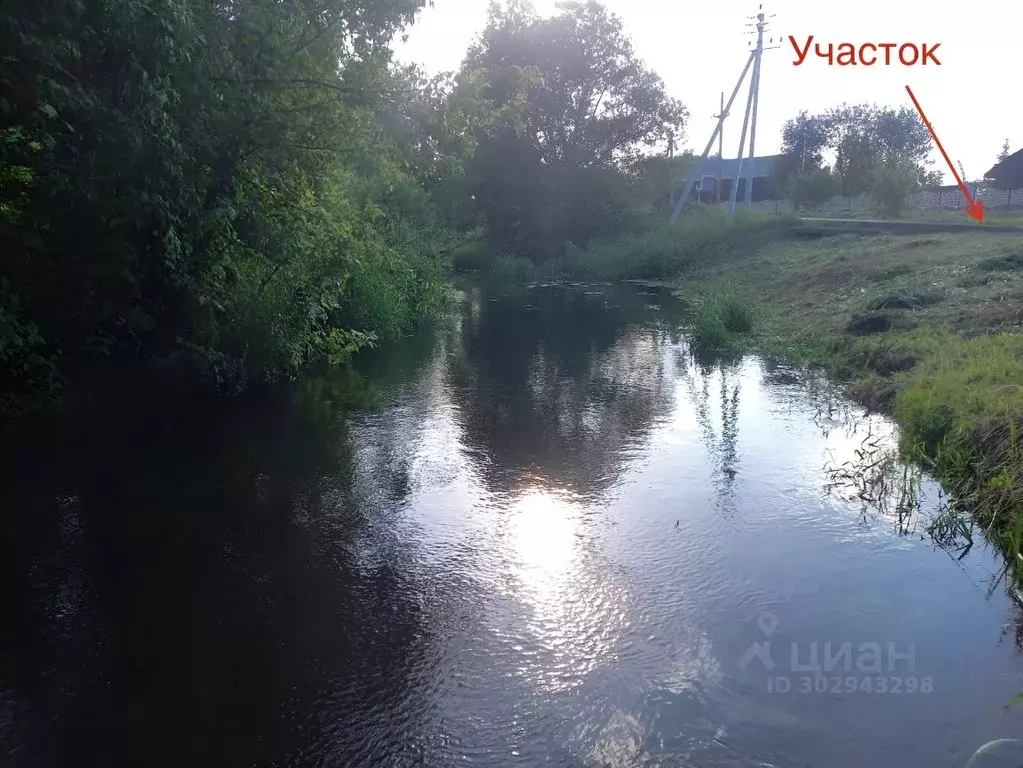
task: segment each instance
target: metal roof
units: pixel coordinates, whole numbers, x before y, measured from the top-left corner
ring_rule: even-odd
[[[991,180],[990,185],[1002,189],[1018,188],[1023,186],[1023,149],[1011,154],[1004,160],[998,163],[986,172],[985,178]]]

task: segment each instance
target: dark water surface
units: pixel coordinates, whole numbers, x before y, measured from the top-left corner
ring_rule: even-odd
[[[935,546],[924,530],[939,489],[925,480],[923,510],[902,515],[849,499],[849,487],[828,494],[828,463],[859,469],[895,438],[886,420],[868,417],[796,370],[753,357],[724,361],[691,349],[672,301],[630,287],[540,286],[503,294],[468,283],[458,304],[437,329],[362,361],[361,374],[310,380],[281,395],[170,404],[149,396],[86,409],[4,450],[0,547],[0,762],[4,765],[305,766],[960,766],[985,741],[1023,734],[1023,706],[998,713],[1023,687],[1023,618],[999,580],[999,561],[979,543],[961,562]],[[1017,765],[996,754],[977,766]]]

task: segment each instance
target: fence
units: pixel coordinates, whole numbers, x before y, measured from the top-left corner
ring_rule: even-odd
[[[914,193],[910,198],[908,208],[922,210],[961,210],[968,203],[959,188],[952,190],[925,190]],[[985,210],[989,211],[1003,209],[1010,210],[1023,210],[1023,189],[1005,190],[990,188],[980,188],[979,195],[974,187],[976,197],[984,202]],[[868,212],[874,207],[871,200],[865,194],[851,197],[838,196],[830,199],[816,209],[816,212],[829,213],[861,213]],[[790,200],[765,200],[753,203],[754,209],[766,212],[781,213],[792,213],[794,208]]]

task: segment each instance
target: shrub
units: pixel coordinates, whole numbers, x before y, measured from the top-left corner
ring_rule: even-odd
[[[694,261],[728,258],[741,254],[770,236],[787,233],[793,222],[792,217],[763,214],[740,210],[730,222],[722,210],[715,207],[697,207],[674,224],[639,234],[629,234],[592,241],[584,248],[572,248],[558,264],[565,272],[601,279],[659,279],[673,277],[683,273]]]
[[[456,272],[486,271],[489,266],[490,252],[485,243],[480,241],[462,243],[453,250],[451,259],[452,267]]]
[[[914,168],[910,167],[905,164],[896,163],[881,165],[874,173],[869,195],[884,217],[896,218],[901,214],[910,195],[918,186],[918,171]]]
[[[41,405],[55,393],[57,386],[53,357],[44,354],[44,341],[35,325],[25,319],[21,311],[19,300],[5,280],[0,277],[0,413],[11,415],[20,415]]]
[[[841,192],[841,186],[838,180],[826,169],[818,169],[804,175],[792,175],[783,185],[796,210],[807,204],[811,209],[816,210],[828,200]]]
[[[693,318],[693,339],[702,346],[709,348],[723,349],[733,347],[740,337],[752,333],[754,326],[754,316],[750,299],[731,286],[708,291],[695,302],[695,312]]]

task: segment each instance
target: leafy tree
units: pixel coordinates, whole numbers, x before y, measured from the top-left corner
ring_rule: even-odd
[[[689,150],[670,158],[655,154],[643,155],[627,168],[627,173],[633,181],[633,192],[640,201],[650,201],[652,211],[663,216],[671,211],[688,178],[695,161],[693,154]]]
[[[513,0],[505,8],[492,3],[488,23],[477,44],[470,49],[458,77],[460,88],[475,91],[483,119],[474,130],[478,149],[469,168],[470,187],[491,237],[518,251],[540,257],[558,251],[566,241],[578,242],[628,225],[630,204],[629,179],[624,171],[646,151],[654,150],[660,142],[679,140],[686,115],[683,106],[666,95],[661,79],[639,62],[619,18],[594,1],[561,3],[559,15],[541,19],[525,1]]]
[[[931,149],[931,140],[928,130],[914,110],[904,107],[897,109],[866,104],[843,105],[816,116],[802,112],[783,128],[783,150],[788,157],[778,171],[784,178],[793,173],[800,175],[822,167],[826,157],[833,158],[832,173],[838,181],[841,194],[850,197],[871,190],[875,174],[888,165],[913,166],[918,183],[928,177],[929,154]]]
[[[803,175],[822,168],[824,155],[829,143],[831,128],[824,116],[811,116],[804,110],[799,113],[796,118],[787,121],[783,128],[781,149],[783,156],[779,171],[784,177],[792,174]]]
[[[238,387],[250,378],[286,375],[316,356],[338,359],[376,338],[400,335],[440,297],[438,253],[446,236],[434,204],[444,156],[426,145],[436,133],[432,123],[410,136],[401,120],[429,112],[430,98],[407,99],[416,84],[390,63],[389,40],[414,17],[421,0],[249,0],[241,4],[188,0],[10,1],[0,24],[0,72],[0,272],[15,292],[23,327],[68,353],[133,354],[162,365],[189,366],[226,388]]]
[[[825,117],[829,132],[829,143],[834,152],[834,170],[844,196],[851,197],[868,190],[872,171],[879,161],[879,144],[874,134],[874,109],[868,105],[844,106],[828,111]]]
[[[870,196],[885,217],[896,218],[901,214],[911,193],[919,187],[919,169],[911,161],[902,160],[883,165],[874,172],[871,183]]]
[[[782,188],[797,210],[804,206],[808,206],[812,209],[816,209],[840,192],[840,184],[828,169],[814,169],[803,175],[791,175]]]

